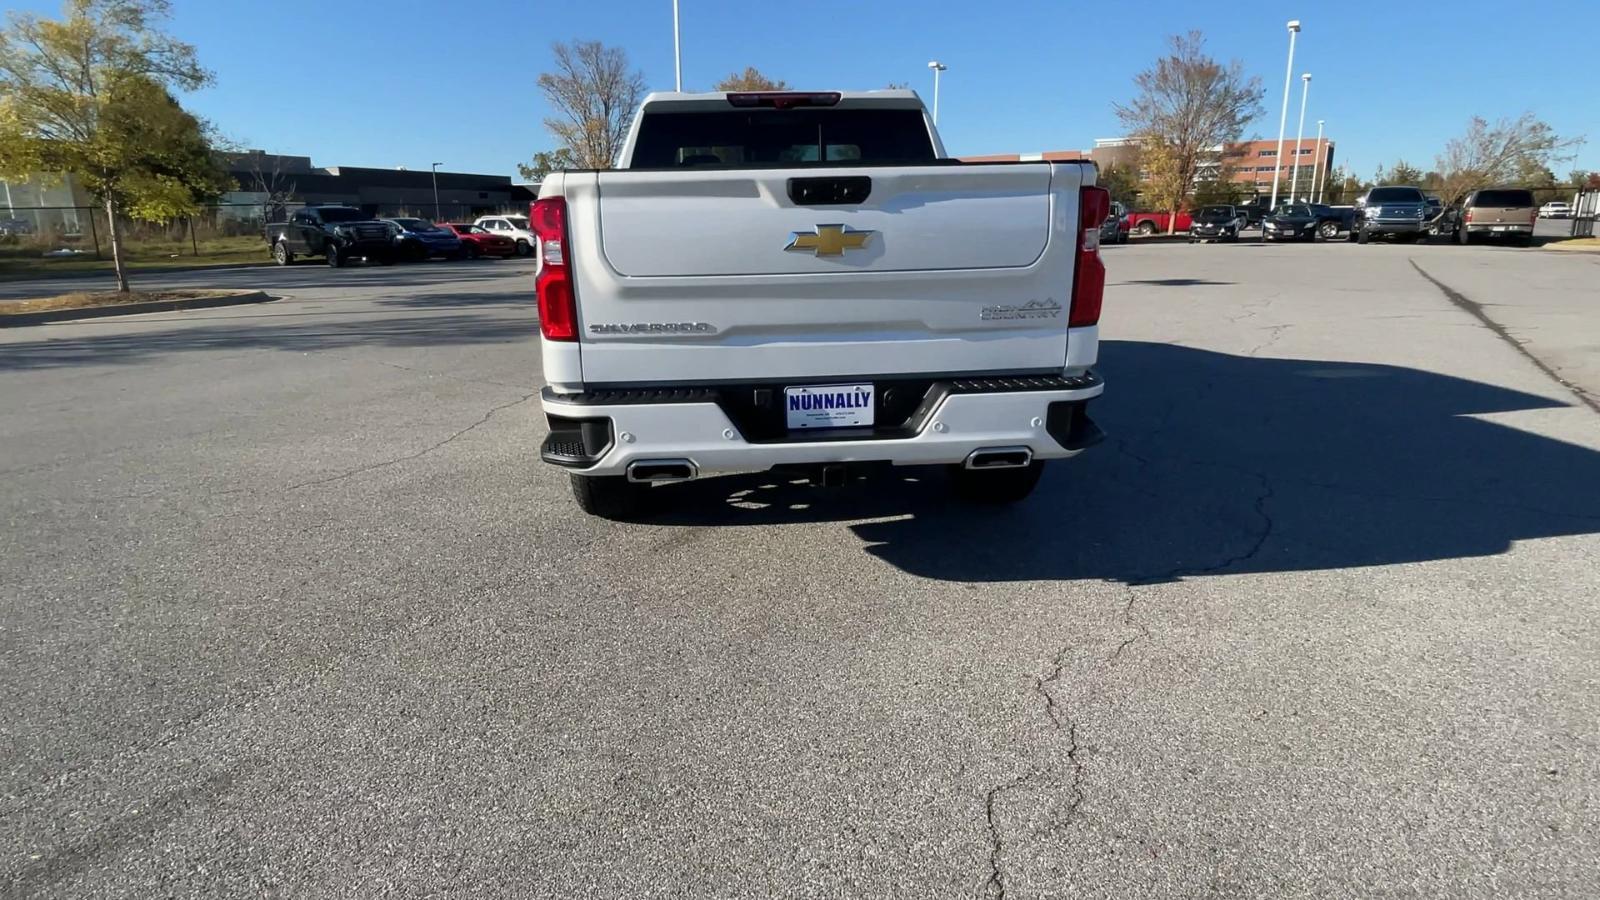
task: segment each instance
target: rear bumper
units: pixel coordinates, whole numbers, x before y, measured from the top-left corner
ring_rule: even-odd
[[[546,462],[588,475],[623,475],[634,462],[665,459],[688,460],[699,474],[768,470],[776,466],[830,463],[887,462],[897,465],[963,464],[977,449],[1026,447],[1036,460],[1071,458],[1104,437],[1086,413],[1087,402],[1103,393],[1104,385],[1093,373],[1076,379],[1054,379],[1060,389],[1007,391],[992,393],[940,389],[904,426],[887,436],[841,434],[818,440],[748,440],[709,391],[677,390],[659,392],[670,397],[661,402],[596,402],[593,395],[559,395],[547,389],[541,398],[552,429],[540,451]]]
[[[1469,234],[1491,234],[1530,235],[1534,233],[1534,226],[1530,224],[1492,223],[1472,223],[1465,226]]]

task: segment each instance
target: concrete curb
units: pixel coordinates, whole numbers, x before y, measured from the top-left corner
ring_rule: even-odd
[[[113,316],[195,309],[201,309],[267,302],[277,299],[260,290],[216,296],[107,306],[52,310],[6,315],[0,315],[0,328],[33,325]]]

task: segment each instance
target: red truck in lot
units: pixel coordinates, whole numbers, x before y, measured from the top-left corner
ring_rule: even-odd
[[[1130,212],[1127,217],[1131,231],[1136,234],[1146,236],[1167,232],[1171,217],[1171,212]],[[1177,215],[1176,232],[1188,232],[1192,223],[1190,212],[1180,211]]]

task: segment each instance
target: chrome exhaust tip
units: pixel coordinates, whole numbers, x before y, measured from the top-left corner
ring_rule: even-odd
[[[965,469],[998,469],[1027,467],[1032,461],[1032,450],[1025,446],[981,448],[972,452],[964,462]]]
[[[692,461],[685,459],[653,459],[633,461],[627,468],[627,477],[630,482],[641,483],[667,483],[687,481],[696,478],[698,473],[697,467]]]

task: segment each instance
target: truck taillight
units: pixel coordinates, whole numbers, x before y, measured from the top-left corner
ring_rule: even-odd
[[[575,298],[567,256],[566,204],[562,196],[536,200],[530,208],[530,226],[537,239],[539,256],[536,278],[536,290],[541,333],[545,339],[556,341],[577,341],[577,319]]]
[[[1105,268],[1099,254],[1100,227],[1110,212],[1110,195],[1104,187],[1082,187],[1080,194],[1079,248],[1075,271],[1068,322],[1069,327],[1096,325],[1101,311],[1105,282]]]
[[[1467,223],[1471,223],[1473,219],[1473,211],[1471,208],[1467,208],[1463,214],[1463,220]]]

